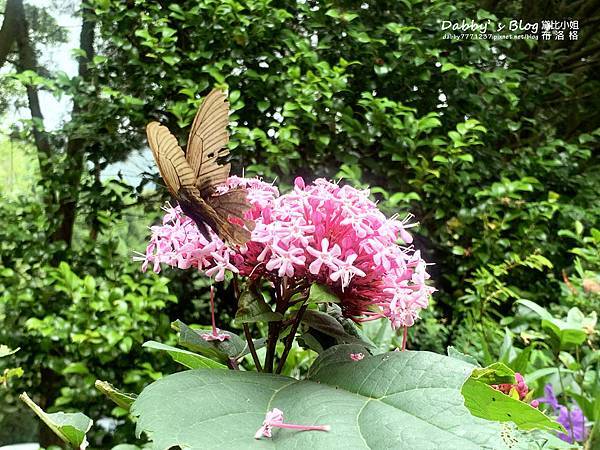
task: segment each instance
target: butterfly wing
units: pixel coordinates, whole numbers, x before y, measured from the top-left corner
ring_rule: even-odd
[[[222,195],[208,197],[206,200],[200,197],[198,189],[196,189],[192,191],[183,190],[183,201],[181,204],[183,211],[196,222],[202,232],[201,226],[203,222],[209,225],[212,230],[224,241],[237,245],[243,245],[250,239],[251,233],[241,225],[248,222],[238,223],[232,223],[227,220],[228,216],[226,211],[227,205],[231,203],[236,194],[232,191],[226,193]],[[243,191],[241,196],[239,201],[245,200],[245,191]],[[255,223],[249,221],[253,229]]]
[[[230,163],[220,164],[219,160],[229,155],[227,126],[229,121],[229,104],[224,93],[219,90],[212,90],[204,100],[193,122],[189,137],[186,158],[196,177],[196,186],[199,190],[202,197],[214,210],[221,220],[217,221],[213,218],[214,223],[227,223],[227,226],[217,225],[215,231],[222,236],[226,235],[231,242],[243,243],[249,239],[249,232],[243,228],[244,223],[252,230],[254,223],[243,218],[250,205],[246,199],[246,189],[232,189],[222,194],[216,194],[215,186],[226,183],[230,170]],[[234,219],[232,224],[228,219]]]
[[[196,178],[193,171],[185,157],[185,155],[177,140],[166,127],[156,122],[150,122],[146,128],[148,142],[159,169],[159,171],[170,192],[176,198],[180,198],[180,189],[194,189]]]
[[[196,115],[190,132],[186,154],[186,158],[196,178],[196,185],[204,197],[214,192],[214,186],[225,183],[229,175],[230,169],[230,163],[219,165],[219,160],[229,155],[227,145],[229,138],[227,130],[229,119],[229,104],[224,93],[219,90],[212,90],[204,100]]]
[[[245,218],[244,216],[246,211],[251,207],[247,200],[247,191],[242,188],[233,188],[226,192],[219,195],[207,197],[206,200],[214,209],[229,219],[233,224],[241,226],[245,225],[249,230],[253,230],[255,226],[254,222]]]

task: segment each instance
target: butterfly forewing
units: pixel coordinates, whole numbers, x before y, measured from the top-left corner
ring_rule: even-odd
[[[221,165],[218,160],[229,155],[229,150],[226,146],[228,142],[228,136],[227,127],[229,119],[229,105],[223,92],[218,90],[212,90],[204,100],[195,118],[189,136],[186,157],[196,177],[196,185],[201,192],[206,192],[216,185],[224,183],[229,175],[230,164]]]
[[[167,186],[171,194],[175,197],[179,197],[179,190],[183,187],[192,189],[195,185],[195,177],[192,169],[186,159],[183,150],[178,144],[177,140],[166,127],[156,122],[151,122],[146,129],[149,144],[159,169],[159,171]]]

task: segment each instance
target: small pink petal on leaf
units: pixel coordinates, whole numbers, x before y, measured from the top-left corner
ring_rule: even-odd
[[[272,427],[290,429],[301,431],[330,431],[331,427],[328,425],[300,425],[284,423],[283,414],[281,410],[275,408],[272,410],[267,412],[263,425],[259,428],[255,434],[255,439],[259,439],[262,437],[272,437]]]
[[[352,353],[351,355],[350,353],[350,358],[354,361],[359,361],[363,359],[365,355],[362,353]]]
[[[230,335],[224,333],[220,333],[218,329],[217,328],[216,333],[204,333],[199,335],[206,341],[213,341],[217,340],[222,342],[223,341],[230,339]]]

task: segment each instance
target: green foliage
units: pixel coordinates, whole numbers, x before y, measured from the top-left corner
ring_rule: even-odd
[[[172,326],[179,332],[179,344],[184,347],[220,362],[225,362],[238,359],[249,353],[249,349],[246,340],[231,332],[225,331],[220,332],[230,337],[222,341],[217,340],[209,341],[205,340],[201,335],[208,334],[212,331],[207,327],[204,329],[195,329],[188,326],[181,321],[177,320]],[[264,346],[264,342],[255,342],[256,347]]]
[[[577,220],[586,227],[596,223],[600,210],[595,200],[599,178],[597,123],[580,112],[593,103],[586,94],[582,103],[558,101],[595,88],[584,69],[575,73],[558,63],[550,43],[536,42],[468,40],[457,43],[442,38],[438,18],[458,19],[479,16],[493,20],[513,16],[523,7],[518,1],[496,6],[497,11],[485,12],[471,2],[387,2],[364,6],[324,2],[313,8],[310,2],[273,3],[267,0],[254,0],[249,3],[179,2],[175,5],[125,5],[120,2],[93,2],[95,16],[107,41],[94,67],[111,97],[111,115],[124,116],[140,127],[151,117],[159,117],[176,131],[190,125],[200,96],[215,84],[230,90],[234,167],[244,167],[247,175],[277,176],[286,184],[295,176],[337,176],[363,187],[368,185],[390,214],[411,211],[422,224],[415,245],[428,249],[428,258],[437,264],[437,318],[443,316],[447,324],[436,328],[431,320],[423,325],[419,342],[426,348],[442,349],[453,340],[469,341],[475,304],[464,305],[486,271],[503,264],[512,265],[510,288],[493,301],[500,316],[510,310],[514,295],[548,305],[559,286],[556,270],[569,265],[568,242],[559,232]],[[429,337],[430,333],[445,337],[442,346]],[[135,128],[129,134],[130,143],[140,138]],[[577,125],[567,125],[574,116]]]
[[[488,331],[497,323],[490,319],[484,320],[486,332],[480,329],[472,338],[472,342],[483,343],[498,339],[497,345],[480,345],[490,353],[482,351],[477,355],[483,360],[499,360],[516,372],[524,373],[526,382],[536,397],[541,397],[547,383],[552,385],[562,405],[581,408],[588,422],[597,424],[600,417],[600,353],[597,349],[599,333],[597,318],[598,292],[594,284],[600,272],[597,249],[599,236],[596,229],[592,229],[587,234],[582,226],[576,224],[574,231],[562,230],[560,234],[575,240],[577,246],[570,251],[577,256],[572,267],[565,268],[555,301],[546,308],[522,297],[520,291],[515,291],[506,278],[506,269],[511,263],[501,265],[499,269],[487,271],[485,276],[476,280],[481,287],[472,298],[479,303],[477,309],[481,310],[486,298],[503,299],[511,298],[515,305],[515,315],[496,316],[501,325],[505,327],[502,333],[498,330],[492,334]],[[588,443],[592,449],[599,441],[598,426],[593,426]],[[478,347],[462,345],[463,349],[474,351]]]
[[[90,389],[96,378],[108,379],[137,391],[143,384],[159,376],[152,366],[171,367],[167,360],[151,356],[140,346],[152,336],[169,338],[170,320],[165,312],[176,300],[167,287],[167,278],[141,274],[138,264],[126,263],[131,257],[119,241],[108,239],[83,244],[81,252],[74,252],[72,265],[62,262],[53,266],[53,247],[45,243],[44,231],[47,225],[36,204],[18,201],[2,205],[0,213],[6,225],[1,230],[0,287],[0,341],[14,348],[18,346],[22,350],[0,361],[0,374],[17,365],[26,370],[22,377],[10,379],[9,389],[2,393],[4,408],[1,414],[3,420],[20,413],[16,393],[26,389],[44,410],[52,412],[58,407],[68,410],[83,410],[92,417],[120,415],[121,411],[108,408],[98,400],[98,393]],[[96,440],[103,435],[96,430]]]
[[[4,387],[7,387],[8,380],[9,380],[13,377],[19,377],[23,376],[24,372],[20,366],[16,368],[5,368],[3,372],[0,376],[0,385],[4,385]],[[1,358],[15,354],[19,349],[19,348],[13,350],[9,348],[5,345],[0,345],[0,358]]]
[[[125,393],[120,391],[106,381],[96,380],[95,385],[96,389],[97,389],[110,399],[118,406],[123,409],[127,411],[129,410],[131,405],[136,399],[137,395],[129,393]]]
[[[235,317],[236,321],[243,323],[250,323],[276,321],[281,321],[282,317],[280,313],[273,312],[266,302],[261,292],[254,286],[249,284],[240,295],[238,302],[238,306]]]
[[[39,178],[39,170],[36,164],[34,150],[32,146],[26,142],[13,141],[3,139],[0,135],[0,190],[4,198],[9,199],[14,199],[18,196],[30,193],[33,189],[35,181]]]
[[[347,344],[362,345],[365,350],[368,346],[361,338],[352,324],[346,325],[345,321],[341,316],[341,312],[337,305],[329,305],[324,311],[313,309],[308,309],[304,314],[302,318],[301,333],[301,341],[304,346],[319,353],[333,346],[341,344]]]
[[[310,288],[308,300],[306,300],[310,303],[339,303],[339,299],[332,293],[328,287],[323,285],[317,284],[313,284]]]

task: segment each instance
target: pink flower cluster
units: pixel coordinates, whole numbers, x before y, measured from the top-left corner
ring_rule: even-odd
[[[169,207],[161,225],[152,227],[152,236],[143,259],[143,270],[152,263],[156,272],[160,272],[160,264],[165,264],[183,269],[194,267],[218,281],[222,281],[227,271],[250,277],[261,277],[276,283],[284,278],[295,285],[309,286],[313,283],[324,284],[339,296],[345,315],[361,321],[387,317],[394,328],[413,325],[421,309],[427,307],[430,294],[435,290],[425,284],[428,277],[425,262],[418,251],[396,244],[399,237],[409,246],[413,239],[406,229],[414,225],[393,218],[387,218],[368,197],[368,191],[361,191],[349,186],[340,186],[321,178],[308,185],[300,178],[295,179],[294,190],[281,196],[276,187],[256,179],[230,177],[226,185],[219,187],[223,191],[240,185],[248,190],[248,200],[252,206],[245,217],[256,222],[250,242],[239,248],[233,248],[222,242],[215,234],[209,243],[197,229],[193,221],[185,216],[178,207]]]
[[[492,385],[493,388],[507,395],[511,395],[513,391],[517,394],[520,401],[526,401],[529,393],[529,388],[525,382],[524,378],[520,373],[516,372],[515,375],[515,384],[510,384],[508,383],[504,384]],[[530,404],[532,407],[536,408],[540,405],[538,400],[532,400]]]

